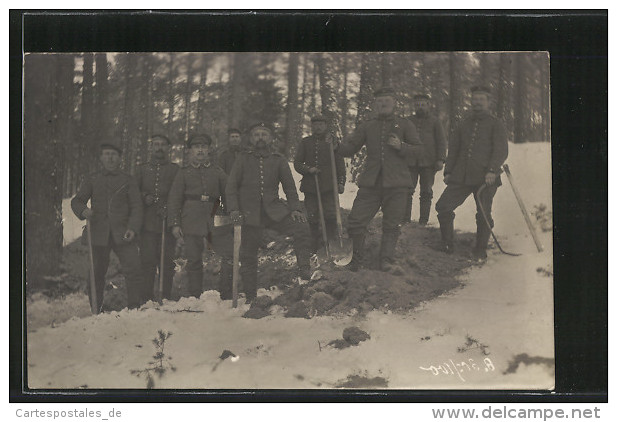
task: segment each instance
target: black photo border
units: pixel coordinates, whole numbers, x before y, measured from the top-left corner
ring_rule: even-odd
[[[554,391],[488,391],[396,390],[378,391],[274,390],[30,390],[26,387],[25,302],[21,287],[25,278],[23,225],[24,209],[10,207],[10,379],[9,402],[413,402],[607,402],[608,380],[608,10],[499,10],[352,11],[348,10],[256,11],[140,11],[10,10],[9,66],[10,88],[10,200],[23,204],[21,109],[22,52],[258,51],[546,51],[550,53],[551,85],[554,240],[555,340],[556,385]]]

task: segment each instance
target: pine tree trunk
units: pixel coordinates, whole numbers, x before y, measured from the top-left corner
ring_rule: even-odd
[[[345,54],[343,60],[343,82],[341,98],[340,102],[341,112],[341,130],[344,139],[348,134],[348,121],[349,105],[347,89],[348,81],[348,56],[349,55]]]
[[[84,53],[83,70],[82,95],[80,130],[81,143],[80,160],[81,165],[80,174],[80,178],[89,173],[91,168],[96,164],[99,149],[97,140],[93,130],[94,118],[94,99],[93,76],[93,53]]]
[[[246,59],[242,53],[234,53],[233,56],[231,82],[231,100],[230,109],[229,126],[231,127],[238,128],[242,118],[242,103],[245,99],[244,96],[245,91],[244,86],[244,79]]]
[[[167,128],[169,134],[173,133],[173,127],[172,129],[174,112],[175,98],[174,69],[173,71],[174,61],[174,54],[171,52],[169,56],[168,93],[167,101],[168,105]]]
[[[302,91],[301,98],[300,119],[298,127],[297,134],[298,139],[302,138],[304,134],[304,129],[306,118],[306,97],[307,91],[308,61],[306,54],[303,60],[303,66]]]
[[[343,136],[340,128],[339,119],[338,95],[336,89],[336,78],[337,80],[336,70],[333,65],[332,56],[327,53],[323,53],[318,57],[319,77],[320,93],[322,108],[322,113],[329,122],[329,126],[328,130],[333,133],[339,139]]]
[[[111,132],[111,128],[113,128],[113,120],[110,113],[109,107],[108,68],[107,57],[106,53],[96,53],[95,56],[96,70],[95,105],[96,123],[97,131],[96,135],[98,144],[108,139],[112,136]]]
[[[449,52],[449,77],[450,81],[449,92],[449,133],[452,134],[454,130],[456,123],[460,118],[460,109],[461,105],[460,92],[461,88],[459,74],[461,70],[460,68],[460,61],[456,52]]]
[[[30,54],[25,57],[24,70],[24,152],[25,215],[26,267],[26,285],[29,292],[45,286],[45,277],[57,275],[60,271],[63,241],[62,230],[62,191],[63,151],[62,138],[66,132],[70,88],[61,76],[65,72],[72,74],[73,61],[59,55]]]
[[[298,141],[296,138],[298,121],[298,87],[299,57],[298,53],[289,53],[288,80],[288,91],[286,117],[286,125],[282,148],[286,155],[289,155],[290,149],[296,145]]]
[[[356,128],[364,121],[368,118],[371,108],[373,97],[373,92],[381,82],[380,77],[380,71],[379,58],[373,53],[362,53],[361,62],[360,87],[359,89],[358,98],[356,124]],[[351,178],[353,182],[357,182],[357,178],[362,171],[366,157],[366,150],[364,146],[358,154],[354,155],[351,160]]]
[[[542,130],[542,140],[546,142],[550,141],[551,124],[550,109],[550,62],[548,53],[538,53],[538,63],[540,74],[540,88],[541,108]]]
[[[527,113],[525,111],[525,97],[526,93],[525,78],[525,70],[524,57],[520,52],[514,56],[515,70],[515,81],[514,86],[515,90],[514,103],[514,143],[526,142]]]

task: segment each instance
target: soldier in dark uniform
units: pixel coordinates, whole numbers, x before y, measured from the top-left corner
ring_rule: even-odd
[[[411,222],[412,198],[419,179],[420,185],[420,210],[419,225],[426,225],[429,217],[433,194],[432,188],[434,183],[435,173],[443,169],[446,155],[446,141],[443,128],[439,120],[429,114],[429,96],[425,94],[418,94],[414,96],[415,113],[410,119],[416,127],[422,144],[422,153],[412,155],[410,162],[411,182],[412,186],[408,199],[404,222]]]
[[[353,242],[353,258],[348,268],[355,272],[361,265],[364,253],[364,243],[367,226],[381,207],[383,213],[380,264],[382,270],[387,271],[391,269],[395,247],[400,233],[400,227],[411,183],[411,176],[408,164],[411,155],[419,153],[420,141],[414,124],[408,120],[395,115],[394,110],[396,103],[394,91],[390,88],[384,87],[374,92],[377,117],[361,124],[346,142],[337,146],[337,152],[343,156],[353,156],[365,144],[367,153],[365,168],[359,179],[359,190],[348,218],[348,232]]]
[[[141,234],[140,253],[145,281],[151,285],[155,277],[156,271],[161,262],[162,225],[167,216],[167,199],[173,181],[179,168],[175,163],[171,163],[169,159],[170,142],[168,138],[162,135],[153,135],[151,139],[152,156],[149,162],[138,167],[136,177],[144,205],[144,224]],[[174,273],[174,256],[176,240],[168,227],[165,237],[165,255],[163,265],[163,298],[170,299]]]
[[[187,259],[186,269],[189,283],[189,292],[191,296],[200,297],[203,290],[203,261],[204,241],[213,228],[213,211],[224,194],[226,183],[226,175],[220,167],[212,164],[209,159],[209,150],[212,140],[209,135],[194,135],[189,141],[189,164],[178,171],[171,188],[168,199],[169,225],[175,238],[184,242]],[[226,299],[231,298],[231,267],[223,262],[221,269],[221,278],[228,281],[220,284],[221,298]]]
[[[473,87],[471,91],[472,113],[460,122],[449,144],[449,149],[444,171],[444,181],[447,186],[436,205],[445,252],[453,253],[453,232],[454,210],[463,203],[469,195],[473,194],[477,205],[476,222],[477,226],[476,243],[472,253],[474,259],[482,260],[486,258],[486,251],[490,230],[484,221],[477,203],[481,201],[492,229],[494,224],[491,214],[493,198],[497,189],[501,184],[500,176],[501,168],[508,154],[508,144],[503,123],[489,113],[490,95],[489,89],[485,87]],[[480,198],[476,197],[476,193],[483,184],[487,185]]]
[[[228,147],[220,153],[218,160],[218,164],[224,171],[228,175],[230,174],[231,170],[236,159],[241,150],[242,139],[241,138],[241,133],[238,129],[232,128],[228,130]]]
[[[327,125],[326,119],[320,115],[311,118],[311,136],[305,137],[298,146],[294,161],[294,167],[297,172],[303,175],[300,188],[305,196],[304,202],[313,241],[313,253],[317,250],[322,240],[322,234],[320,226],[317,192],[314,174],[318,175],[320,192],[328,238],[333,239],[336,233],[336,213],[333,190],[332,163],[329,144],[325,140]],[[344,158],[336,153],[335,160],[338,194],[343,194],[346,178]]]
[[[300,210],[300,204],[291,170],[285,157],[278,153],[271,151],[270,147],[273,137],[273,130],[263,122],[252,126],[250,130],[250,150],[242,152],[236,161],[229,177],[226,193],[227,206],[234,224],[242,224],[242,241],[240,253],[242,279],[247,299],[249,303],[256,296],[257,286],[257,255],[264,227],[293,236],[299,272],[299,276],[304,279],[310,278],[310,234],[306,219]],[[279,185],[281,183],[287,199],[287,205],[279,197]]]
[[[120,147],[110,142],[102,144],[100,159],[103,165],[103,169],[86,177],[71,203],[72,210],[80,220],[90,219],[91,227],[95,285],[97,300],[97,309],[102,309],[105,278],[109,263],[110,250],[113,250],[120,262],[121,269],[126,281],[128,308],[135,308],[144,303],[146,286],[142,275],[138,249],[135,238],[141,228],[143,211],[142,202],[136,180],[119,169],[122,151]],[[86,207],[91,200],[91,208]]]

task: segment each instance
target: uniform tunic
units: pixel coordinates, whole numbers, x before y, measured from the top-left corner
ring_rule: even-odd
[[[209,234],[213,227],[213,212],[216,206],[224,195],[227,177],[220,167],[207,163],[205,164],[191,164],[180,169],[177,173],[170,190],[168,202],[168,223],[170,227],[180,226],[184,235],[185,249],[187,260],[186,268],[189,281],[189,290],[191,295],[199,297],[203,290],[203,261],[202,257],[204,246],[204,238]]]
[[[420,153],[421,144],[415,126],[409,120],[392,115],[372,119],[360,125],[347,141],[339,146],[337,152],[344,156],[351,156],[360,150],[362,146],[366,145],[367,156],[364,170],[359,179],[359,190],[348,219],[348,230],[351,236],[364,234],[369,223],[381,207],[383,214],[383,233],[389,233],[396,237],[400,231],[400,224],[403,218],[407,197],[411,183],[411,176],[408,163],[412,155]],[[401,149],[397,150],[387,144],[391,133],[397,134],[401,141]]]
[[[430,208],[433,195],[433,187],[436,170],[436,162],[441,161],[445,162],[446,156],[446,141],[442,125],[438,119],[429,115],[422,115],[414,114],[410,119],[417,128],[422,146],[420,153],[411,156],[409,162],[411,177],[411,189],[408,197],[404,221],[411,221],[412,199],[419,179],[420,185],[420,221],[427,222],[430,212]]]
[[[227,207],[230,212],[239,211],[243,217],[242,238],[240,253],[242,281],[247,298],[255,298],[257,290],[257,255],[264,228],[268,228],[293,237],[298,266],[301,272],[309,272],[310,236],[308,225],[291,219],[291,211],[300,211],[300,204],[292,174],[286,159],[280,154],[266,151],[250,151],[242,152],[236,161],[229,177],[226,191]],[[278,197],[279,184],[282,184],[287,200],[287,204]]]
[[[87,202],[91,201],[92,215],[90,219],[91,225],[95,287],[97,295],[97,309],[102,309],[106,273],[109,265],[109,257],[111,250],[119,257],[122,272],[125,277],[127,285],[128,307],[135,307],[141,304],[145,299],[147,295],[141,270],[140,260],[136,241],[127,242],[123,239],[127,230],[131,230],[138,234],[142,224],[142,203],[136,180],[122,171],[114,171],[102,170],[87,177],[82,183],[76,195],[71,202],[72,210],[81,221],[85,219],[82,214],[87,207]]]
[[[140,244],[140,253],[145,281],[151,285],[161,261],[162,223],[167,211],[167,199],[172,184],[179,167],[167,159],[158,160],[153,158],[151,162],[142,165],[137,168],[136,177],[144,204],[144,222]],[[168,228],[165,237],[165,255],[163,273],[163,298],[170,299],[175,266],[173,261],[175,250],[175,239]],[[146,201],[146,197],[152,197],[154,202],[148,205]]]
[[[310,168],[315,167],[319,169],[318,178],[327,233],[329,238],[334,238],[336,231],[336,214],[334,194],[338,195],[338,186],[334,192],[330,146],[325,140],[324,136],[318,137],[314,135],[304,138],[298,146],[294,161],[294,169],[303,176],[299,190],[305,193],[304,202],[313,239],[313,249],[316,250],[322,241],[322,235],[320,226],[318,202],[315,176],[309,172]],[[344,158],[338,154],[335,154],[335,165],[338,185],[345,185],[346,179],[346,172]]]
[[[486,112],[473,113],[462,121],[456,130],[450,142],[448,154],[444,171],[444,175],[449,175],[448,184],[437,203],[436,208],[441,222],[454,219],[454,210],[463,203],[470,194],[475,194],[479,188],[485,181],[485,177],[488,172],[499,174],[508,154],[508,145],[503,122]],[[501,185],[501,181],[498,175],[494,185],[486,188],[482,198],[476,198],[476,203],[481,200],[491,227],[493,226],[493,220],[491,215],[492,203],[497,187]],[[478,207],[476,215],[476,220],[478,227],[485,225]]]

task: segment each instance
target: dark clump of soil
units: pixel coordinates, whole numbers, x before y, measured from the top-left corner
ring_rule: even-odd
[[[343,332],[343,339],[339,339],[333,340],[328,343],[328,346],[331,346],[337,349],[342,349],[347,348],[352,346],[356,346],[363,341],[370,339],[370,335],[366,332],[362,330],[357,327],[346,327]]]
[[[302,286],[287,287],[279,285],[284,292],[274,300],[276,304],[293,311],[285,315],[302,317],[355,312],[362,314],[375,310],[408,311],[420,304],[457,288],[461,283],[455,278],[466,268],[474,264],[467,256],[473,242],[473,234],[457,234],[454,254],[448,255],[438,250],[440,239],[439,229],[434,227],[422,227],[413,223],[403,227],[395,253],[396,271],[390,272],[379,271],[380,224],[382,219],[376,217],[369,227],[365,253],[365,268],[357,272],[351,272],[328,263],[320,266],[324,278]],[[282,270],[275,265],[275,260],[262,259],[260,266],[261,279],[266,276],[271,283],[284,281],[287,265],[283,266]],[[291,248],[290,239],[281,240]],[[301,301],[302,305],[294,306]]]
[[[309,309],[304,301],[300,301],[295,303],[290,306],[285,314],[285,317],[292,318],[306,318],[306,319],[310,318]]]
[[[255,298],[251,304],[250,309],[242,316],[246,318],[259,319],[270,315],[269,309],[273,302],[272,298],[266,295],[262,295]]]
[[[361,342],[370,339],[370,335],[366,332],[362,330],[357,327],[346,327],[343,332],[343,339],[349,343],[353,345],[357,345]]]
[[[388,383],[386,379],[382,377],[376,377],[370,378],[366,376],[354,375],[350,375],[344,380],[339,381],[335,386],[337,388],[347,388],[362,389],[383,388],[388,388]]]

